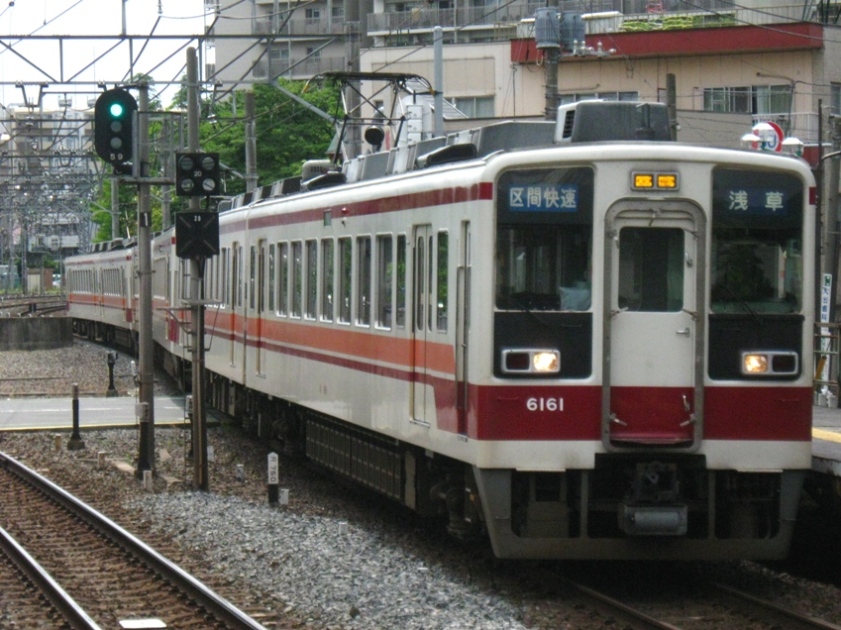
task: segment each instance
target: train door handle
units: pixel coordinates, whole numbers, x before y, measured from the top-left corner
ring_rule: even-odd
[[[681,329],[676,331],[676,334],[684,336],[689,337],[691,333],[690,328],[686,327],[688,328]]]

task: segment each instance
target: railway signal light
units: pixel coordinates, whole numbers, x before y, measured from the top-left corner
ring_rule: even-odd
[[[220,187],[220,166],[218,153],[176,153],[176,195],[181,196],[209,196],[218,194]]]
[[[202,212],[182,211],[175,214],[176,242],[176,255],[180,258],[207,258],[219,254],[219,229],[218,212]]]
[[[116,171],[122,173],[129,173],[131,169],[131,164],[134,142],[134,115],[137,110],[137,103],[134,97],[126,90],[122,88],[115,88],[104,92],[96,100],[94,114],[94,136],[96,153],[105,161],[113,165]]]

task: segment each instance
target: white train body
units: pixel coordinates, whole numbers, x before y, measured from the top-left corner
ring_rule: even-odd
[[[521,144],[541,127],[506,122],[485,133],[463,134],[430,156],[414,159],[419,168],[240,205],[220,214],[220,254],[207,262],[204,298],[220,303],[206,311],[207,378],[210,402],[289,448],[300,447],[310,458],[427,514],[446,513],[454,535],[488,534],[497,556],[523,558],[772,558],[787,553],[803,477],[811,465],[812,332],[814,293],[814,182],[807,165],[793,158],[648,141],[572,142],[498,151],[484,146],[505,138]],[[178,325],[184,262],[175,257],[172,231],[153,244],[156,292],[155,337],[171,365],[186,363],[188,338]],[[71,281],[71,316],[125,329],[130,322],[106,318]],[[88,272],[115,251],[69,259],[68,271]],[[125,255],[126,275],[136,261]]]

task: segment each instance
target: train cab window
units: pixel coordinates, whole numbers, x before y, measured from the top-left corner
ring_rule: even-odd
[[[286,316],[288,312],[289,296],[289,243],[278,243],[278,286],[277,291],[278,299],[277,312],[279,315]]]
[[[500,176],[498,186],[496,257],[495,261],[496,305],[499,310],[522,311],[589,311],[591,306],[591,272],[594,174],[591,168],[577,167],[509,171]]]
[[[371,308],[372,262],[372,241],[370,237],[366,236],[357,238],[357,245],[358,261],[357,268],[358,272],[357,283],[357,312],[356,323],[360,325],[369,326],[371,319]]]
[[[504,310],[541,310],[588,311],[591,303],[591,292],[589,278],[590,260],[592,244],[590,226],[553,225],[500,225],[498,230],[496,271],[497,307]]]
[[[797,313],[802,306],[803,274],[802,229],[804,197],[804,184],[793,175],[723,168],[715,170],[713,178],[713,217],[711,255],[711,309],[713,313]]]
[[[275,312],[276,278],[276,244],[270,244],[268,248],[268,312]]]
[[[321,319],[325,321],[333,321],[334,315],[334,242],[332,239],[324,239],[322,242],[322,275],[321,298]]]
[[[350,323],[351,319],[352,297],[352,242],[350,238],[341,238],[338,242],[339,249],[338,254],[339,273],[338,280],[338,294],[339,304],[338,321],[342,323]]]
[[[392,297],[393,288],[392,283],[394,274],[393,245],[392,235],[382,235],[377,237],[377,303],[376,307],[377,311],[376,323],[379,328],[390,329],[392,325],[393,302]]]
[[[400,328],[404,328],[406,319],[406,301],[407,287],[406,278],[407,266],[406,262],[407,250],[407,242],[406,235],[401,234],[397,236],[396,267],[395,271],[396,277],[395,314],[395,325]]]
[[[308,240],[305,245],[306,253],[306,281],[305,304],[305,317],[309,319],[316,319],[318,290],[317,292],[318,270],[318,244],[316,240]]]
[[[437,255],[437,291],[436,314],[437,324],[438,330],[443,332],[447,330],[447,307],[448,285],[448,233],[442,230],[438,235],[436,257]]]
[[[684,230],[677,228],[626,227],[619,232],[619,253],[618,306],[624,310],[647,312],[680,311],[683,305],[684,265]]]
[[[300,240],[292,243],[292,272],[291,276],[292,286],[291,317],[301,317],[302,311],[303,289],[303,244]]]

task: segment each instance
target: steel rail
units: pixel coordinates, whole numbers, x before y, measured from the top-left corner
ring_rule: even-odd
[[[6,530],[0,527],[0,549],[36,587],[40,593],[44,595],[61,615],[68,625],[75,630],[101,630],[101,628],[50,575],[24,548],[20,546]]]
[[[263,626],[215,592],[108,518],[36,472],[30,469],[7,454],[0,453],[0,464],[35,487],[86,523],[99,531],[140,560],[153,571],[166,579],[180,590],[189,598],[229,627],[247,630],[267,630]]]

